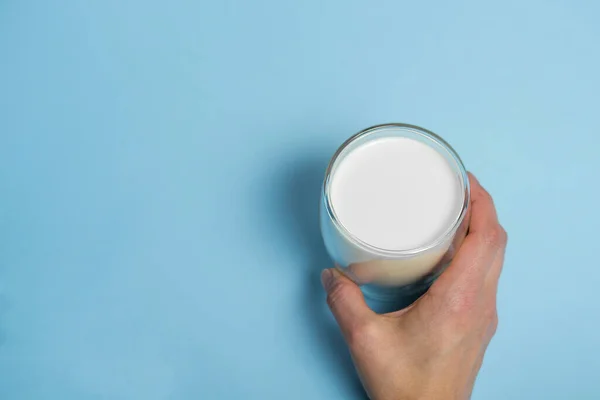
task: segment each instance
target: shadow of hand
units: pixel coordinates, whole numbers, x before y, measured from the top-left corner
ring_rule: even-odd
[[[301,299],[303,306],[305,320],[302,325],[309,327],[311,332],[318,344],[318,351],[327,361],[332,369],[346,385],[356,391],[357,396],[366,397],[356,373],[348,349],[334,320],[326,304],[324,291],[320,283],[320,274],[323,269],[331,266],[332,262],[325,249],[320,232],[319,221],[319,204],[322,184],[329,157],[312,155],[303,159],[298,159],[285,171],[281,184],[283,196],[279,201],[282,206],[283,219],[287,222],[286,230],[290,233],[294,245],[300,248],[299,252],[302,256],[302,261],[306,266],[306,289],[305,296]]]

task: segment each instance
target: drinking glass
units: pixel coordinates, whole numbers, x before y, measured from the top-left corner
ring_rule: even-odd
[[[322,188],[320,207],[320,223],[323,239],[327,250],[339,270],[359,285],[367,297],[377,300],[390,301],[406,298],[416,298],[425,292],[451,261],[465,238],[468,227],[470,212],[470,190],[468,176],[461,159],[451,146],[439,136],[423,128],[412,125],[395,123],[374,126],[364,130],[349,138],[334,154],[328,166]],[[330,195],[331,180],[340,162],[351,152],[358,147],[374,140],[389,137],[401,137],[416,140],[431,147],[444,157],[457,176],[462,200],[460,211],[446,229],[443,234],[418,248],[407,250],[394,250],[379,248],[365,242],[348,231],[336,216],[336,211]]]

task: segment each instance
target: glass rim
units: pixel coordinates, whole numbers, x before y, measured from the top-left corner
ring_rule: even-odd
[[[416,255],[435,248],[452,236],[462,223],[468,212],[470,201],[470,184],[466,169],[460,157],[450,144],[438,135],[424,128],[414,125],[402,123],[386,123],[372,126],[361,131],[348,138],[337,150],[332,157],[327,167],[322,189],[325,208],[330,219],[338,231],[350,241],[368,251],[380,255],[398,258]],[[435,143],[448,153],[458,169],[463,189],[463,199],[461,208],[455,219],[443,233],[430,242],[422,246],[411,249],[401,250],[393,250],[376,247],[364,241],[352,233],[340,222],[334,209],[329,191],[333,169],[341,155],[351,144],[374,133],[389,129],[393,129],[415,133],[428,141]]]

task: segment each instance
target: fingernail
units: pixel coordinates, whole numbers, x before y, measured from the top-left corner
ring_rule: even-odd
[[[334,277],[332,272],[331,269],[324,269],[321,274],[321,281],[322,285],[325,290],[325,291],[329,291],[329,289],[331,286]]]

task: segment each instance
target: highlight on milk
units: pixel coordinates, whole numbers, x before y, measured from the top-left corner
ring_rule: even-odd
[[[321,229],[326,248],[339,269],[361,286],[368,296],[382,299],[400,294],[408,295],[424,292],[449,263],[465,237],[468,225],[470,196],[468,177],[461,160],[452,147],[437,135],[420,127],[404,124],[386,124],[372,127],[358,133],[345,142],[334,155],[328,167],[322,190],[320,217]]]

